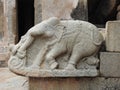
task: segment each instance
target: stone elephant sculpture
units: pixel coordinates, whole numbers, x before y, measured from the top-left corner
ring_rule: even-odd
[[[76,65],[82,58],[91,56],[96,54],[98,51],[103,41],[103,37],[99,31],[98,31],[97,27],[90,23],[84,21],[76,20],[69,20],[61,21],[57,18],[55,17],[53,17],[49,19],[44,21],[39,24],[36,25],[29,30],[25,36],[24,34],[24,36],[18,44],[14,46],[14,45],[11,46],[11,50],[13,55],[17,54],[18,57],[21,58],[25,57],[26,53],[26,49],[31,45],[34,40],[36,36],[40,36],[43,39],[47,39],[55,37],[54,38],[54,39],[46,44],[47,48],[49,48],[49,49],[44,56],[45,56],[44,61],[45,59],[48,63],[51,69],[53,69],[57,68],[58,64],[56,61],[56,58],[61,55],[64,54],[69,54],[69,61],[67,67],[64,68],[67,70],[71,70],[75,69]],[[40,64],[35,64],[38,65]],[[44,49],[43,51],[45,51]]]

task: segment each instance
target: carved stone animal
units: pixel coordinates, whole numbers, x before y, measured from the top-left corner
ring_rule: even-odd
[[[40,23],[41,24],[36,25],[29,30],[25,36],[25,39],[21,40],[17,45],[13,46],[12,51],[14,56],[15,55],[21,59],[26,55],[26,50],[32,43],[35,39],[36,36],[41,36],[42,39],[48,39],[54,37],[56,38],[51,41],[52,42],[47,42],[47,45],[45,45],[47,49],[41,49],[43,50],[42,53],[44,54],[38,54],[38,56],[34,64],[32,65],[38,65],[39,67],[40,63],[41,62],[37,61],[43,59],[43,55],[45,57],[44,60],[46,60],[50,66],[51,69],[53,69],[57,68],[58,64],[55,59],[59,56],[66,53],[67,55],[68,53],[70,57],[69,60],[67,67],[64,69],[75,69],[75,67],[78,61],[80,61],[82,58],[91,56],[95,54],[96,54],[99,49],[101,44],[103,41],[103,37],[100,32],[99,32],[97,27],[90,23],[84,21],[74,20],[60,21],[58,18],[54,17],[47,20]],[[42,56],[39,56],[40,55]]]
[[[83,21],[75,20],[77,21],[71,20],[67,20],[69,21],[60,21],[58,29],[56,26],[56,33],[59,33],[56,35],[60,35],[58,34],[62,33],[59,39],[53,46],[49,52],[48,52],[46,56],[46,60],[47,60],[51,68],[53,69],[57,68],[58,64],[55,59],[60,55],[64,53],[66,53],[70,54],[70,56],[69,60],[68,65],[65,69],[75,69],[75,67],[78,61],[85,57],[91,56],[95,54],[99,49],[100,46],[103,41],[103,37],[99,31],[98,31],[97,27],[87,22]],[[62,32],[57,31],[60,27],[64,27],[65,28],[61,29]]]

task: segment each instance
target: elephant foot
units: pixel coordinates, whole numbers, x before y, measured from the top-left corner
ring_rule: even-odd
[[[30,65],[32,66],[28,67],[28,69],[37,69],[35,70],[40,69],[40,66],[36,65]]]
[[[65,66],[65,70],[76,70],[75,65],[73,64],[68,64],[66,68]]]
[[[56,69],[58,67],[58,63],[57,62],[53,62],[50,66],[51,69]]]

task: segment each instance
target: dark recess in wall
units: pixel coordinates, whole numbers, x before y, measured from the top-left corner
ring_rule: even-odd
[[[17,6],[17,10],[18,24],[18,30],[19,40],[20,38],[20,37],[24,35],[33,25],[34,27],[34,0],[16,0]]]
[[[109,21],[116,20],[117,8],[117,7],[120,3],[120,0],[88,0],[88,21],[94,24],[105,25],[106,22]]]

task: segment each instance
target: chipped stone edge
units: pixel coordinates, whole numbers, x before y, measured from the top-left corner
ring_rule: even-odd
[[[58,69],[53,70],[41,69],[30,69],[25,67],[19,68],[17,69],[9,66],[10,71],[11,71],[19,75],[30,77],[95,77],[99,75],[99,71],[97,70],[83,69],[85,70],[56,70]]]

